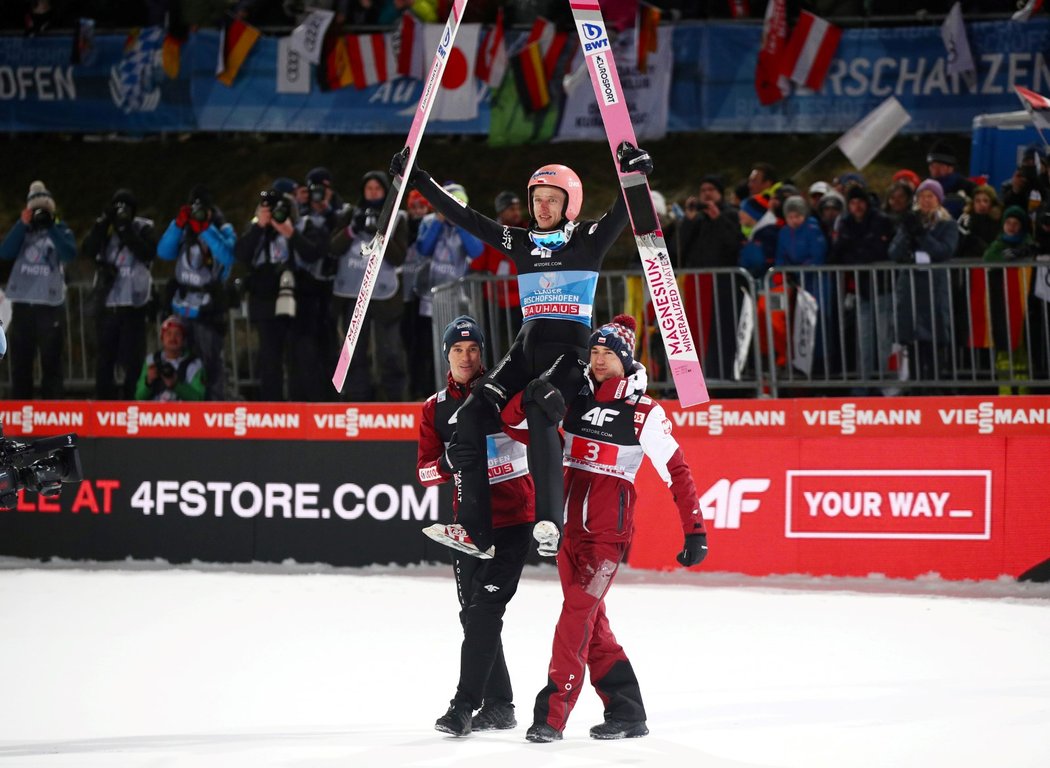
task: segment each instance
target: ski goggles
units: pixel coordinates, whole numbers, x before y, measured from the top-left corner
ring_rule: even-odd
[[[555,251],[565,246],[568,242],[569,238],[568,234],[563,230],[557,230],[546,232],[541,232],[530,230],[529,236],[534,245],[551,251]]]

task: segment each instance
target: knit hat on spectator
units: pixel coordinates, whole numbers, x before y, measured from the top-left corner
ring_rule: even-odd
[[[811,196],[819,195],[822,196],[831,191],[831,187],[824,181],[815,181],[809,188],[807,193]]]
[[[37,180],[31,183],[27,197],[27,208],[33,210],[44,208],[54,215],[55,209],[55,203],[51,194],[47,189],[42,181]]]
[[[957,159],[954,153],[951,149],[945,142],[939,140],[934,142],[927,154],[926,161],[928,165],[935,162],[953,166],[957,165]]]
[[[868,191],[864,187],[853,185],[847,190],[846,197],[847,202],[854,199],[860,199],[870,203]]]
[[[839,176],[836,181],[844,190],[853,185],[858,185],[863,187],[867,186],[865,178],[858,172],[847,172]]]
[[[756,221],[762,218],[768,210],[769,206],[769,199],[762,195],[748,197],[741,205],[740,210]]]
[[[937,198],[939,203],[943,203],[944,197],[944,193],[942,185],[937,181],[933,179],[926,179],[920,184],[916,190],[916,198],[923,190],[930,190]]]
[[[197,184],[190,190],[187,201],[191,205],[196,201],[200,201],[202,205],[210,209],[213,207],[213,199],[209,190],[202,184]]]
[[[443,355],[447,359],[453,345],[458,342],[469,341],[476,342],[483,353],[485,345],[485,337],[476,320],[468,315],[463,315],[456,318],[445,327],[442,339],[442,347]]]
[[[909,169],[900,169],[892,177],[892,182],[902,181],[910,185],[914,189],[918,187],[921,182],[921,179],[917,173]]]
[[[1029,229],[1030,220],[1026,212],[1020,206],[1010,206],[1003,212],[1003,221],[1010,218],[1018,219],[1021,224],[1023,232],[1027,233]]]
[[[494,204],[494,208],[497,215],[501,213],[507,208],[515,204],[521,204],[521,200],[519,196],[512,191],[504,190],[499,193],[495,198]]]
[[[448,182],[443,185],[444,190],[459,201],[466,206],[469,202],[469,198],[465,189],[462,185],[452,182]]]
[[[822,211],[826,208],[834,208],[840,211],[844,210],[845,206],[845,199],[837,192],[833,190],[823,196],[818,204],[818,209]]]
[[[800,195],[792,195],[785,200],[783,204],[783,210],[785,215],[790,214],[799,214],[803,216],[808,215],[809,208],[805,200]]]
[[[288,177],[279,177],[273,181],[271,187],[274,190],[284,194],[294,195],[298,185],[296,181]]]
[[[591,335],[588,345],[589,349],[598,346],[607,348],[615,352],[623,365],[625,373],[629,373],[633,369],[634,360],[633,356],[635,344],[637,323],[633,315],[621,314],[614,317],[611,322],[601,326]]]
[[[306,179],[307,184],[316,183],[324,183],[330,185],[333,183],[332,173],[325,167],[316,167],[307,172]]]
[[[705,174],[700,180],[699,186],[703,186],[705,184],[709,184],[715,187],[720,194],[724,194],[725,183],[723,177],[718,174]]]
[[[432,210],[432,207],[427,199],[416,189],[412,189],[408,195],[407,202],[407,206],[411,207],[418,203],[422,203],[428,210]]]
[[[971,199],[975,198],[977,195],[982,194],[988,197],[991,204],[995,206],[999,204],[998,194],[993,187],[987,184],[983,184],[975,187],[970,195]]]

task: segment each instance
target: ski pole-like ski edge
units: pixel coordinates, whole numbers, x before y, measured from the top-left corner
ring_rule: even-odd
[[[403,180],[410,177],[420,143],[437,95],[442,77],[467,4],[467,0],[454,0],[451,10],[436,51],[406,141],[408,152],[402,176],[392,179],[392,194],[388,196],[380,215],[377,232],[373,239],[362,251],[367,257],[365,269],[354,310],[351,316],[332,380],[333,388],[342,393],[350,363],[359,340],[365,317],[388,243],[398,222],[398,216],[406,185]]]
[[[684,304],[653,205],[647,178],[641,173],[623,173],[619,170],[618,147],[624,140],[637,147],[637,141],[618,75],[605,23],[597,0],[570,0],[570,5],[594,91],[623,192],[650,296],[654,306],[670,369],[681,406],[687,407],[708,402],[710,398],[688,322]]]

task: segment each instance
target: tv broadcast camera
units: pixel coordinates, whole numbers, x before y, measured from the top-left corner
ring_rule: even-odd
[[[62,484],[80,482],[83,477],[77,442],[77,434],[71,434],[42,438],[29,442],[5,438],[0,424],[0,509],[11,509],[16,505],[18,491],[26,489],[48,497],[56,496],[60,493]]]

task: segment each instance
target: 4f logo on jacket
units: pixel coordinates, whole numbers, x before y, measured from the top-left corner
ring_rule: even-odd
[[[596,406],[585,413],[581,418],[586,421],[597,427],[603,427],[605,423],[610,421],[618,414],[618,410],[607,408],[601,408]]]

